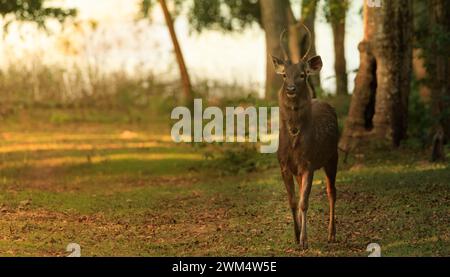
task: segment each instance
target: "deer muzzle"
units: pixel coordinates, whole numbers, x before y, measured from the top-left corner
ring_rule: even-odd
[[[287,95],[289,98],[293,98],[296,97],[295,90],[296,92],[296,86],[294,85],[288,85],[286,88]]]

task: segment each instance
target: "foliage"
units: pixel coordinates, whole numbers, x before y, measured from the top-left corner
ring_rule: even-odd
[[[255,147],[248,147],[243,144],[235,145],[235,147],[224,150],[223,158],[221,159],[220,168],[221,170],[225,170],[233,174],[238,173],[246,173],[255,171],[257,167],[256,163],[256,159],[257,151]]]
[[[448,45],[450,45],[450,33],[442,26],[437,26],[434,28],[430,28],[430,21],[428,9],[428,3],[423,1],[415,0],[414,3],[414,31],[415,47],[422,49],[423,55],[426,61],[429,54],[441,55],[443,56],[448,54]]]
[[[259,1],[255,0],[195,0],[189,12],[189,20],[192,26],[195,30],[200,32],[204,29],[220,29],[230,31],[240,30],[251,25],[255,22],[261,24],[261,17],[259,5]]]
[[[421,50],[420,53],[423,59],[427,74],[426,78],[423,80],[423,84],[433,90],[437,90],[436,86],[440,85],[436,79],[437,69],[436,60],[445,57],[449,57],[448,47],[450,44],[450,26],[445,26],[444,23],[437,24],[432,22],[430,11],[434,2],[427,2],[416,0],[414,2],[414,47]],[[441,94],[431,101],[439,102],[442,109],[438,115],[434,115],[433,122],[431,119],[429,126],[435,126],[437,122],[447,118],[450,116],[450,98],[448,92]],[[449,3],[444,1],[448,10]]]
[[[76,9],[65,9],[54,7],[48,7],[44,4],[49,1],[43,0],[0,0],[0,15],[4,17],[8,15],[14,15],[14,20],[25,21],[29,21],[37,23],[41,27],[45,27],[45,23],[46,19],[51,18],[57,19],[58,21],[62,22],[68,17],[76,15]],[[13,21],[6,19],[8,20],[4,26],[4,29],[7,30],[8,25]]]
[[[196,0],[190,1],[172,0],[172,12],[175,17],[180,14],[183,8],[186,7],[191,28],[198,32],[200,32],[206,29],[218,29],[228,31],[242,30],[255,22],[260,22],[260,17],[259,0]],[[141,5],[141,12],[143,16],[148,17],[156,1],[154,0],[142,0]]]
[[[13,115],[23,108],[31,109],[38,107],[50,109],[55,108],[91,108],[103,110],[108,109],[118,111],[124,111],[131,114],[136,110],[150,109],[156,113],[165,114],[169,118],[170,112],[173,107],[182,104],[182,99],[180,95],[180,82],[173,82],[170,78],[165,79],[151,71],[142,68],[138,70],[139,74],[132,75],[120,70],[105,74],[95,69],[102,64],[85,66],[74,66],[69,70],[63,66],[53,65],[46,65],[36,60],[31,68],[17,61],[0,72],[0,119]],[[235,83],[230,84],[219,81],[199,80],[192,86],[197,94],[207,101],[211,101],[211,105],[220,106],[237,106],[243,103],[258,106],[265,106],[270,105],[257,97],[256,88],[247,88]],[[87,79],[85,73],[89,74]]]
[[[409,124],[408,125],[408,132],[409,142],[423,146],[427,145],[429,138],[429,128],[432,122],[430,107],[424,103],[420,96],[419,87],[420,81],[414,80],[409,100],[408,111]]]
[[[154,5],[159,1],[157,0],[143,0],[140,4],[141,16],[149,18],[154,7]],[[173,3],[173,8],[171,11],[171,16],[176,17],[181,13],[183,6],[186,2],[187,1],[181,0],[171,0],[172,5]]]
[[[274,155],[271,155],[259,153],[257,145],[252,143],[238,143],[226,148],[222,143],[220,146],[220,150],[216,149],[221,153],[220,157],[212,161],[209,165],[209,167],[215,169],[223,175],[247,174],[253,172],[259,172],[275,166],[275,162]]]
[[[142,70],[142,74],[132,76],[122,71],[112,72],[106,75],[98,72],[91,67],[73,66],[69,72],[65,67],[35,63],[33,68],[29,69],[24,65],[17,63],[0,72],[0,118],[7,116],[22,108],[29,108],[40,107],[47,108],[68,107],[77,107],[122,110],[132,112],[133,110],[151,108],[156,112],[167,112],[169,108],[175,105],[180,88],[178,83],[165,82],[150,72]],[[89,78],[85,78],[87,71]]]
[[[314,13],[319,1],[321,0],[301,0],[302,14],[303,17],[308,17]],[[293,3],[297,1],[291,0],[291,3],[294,4],[299,4],[297,3]]]
[[[325,0],[324,10],[324,14],[327,21],[330,22],[341,22],[339,21],[345,20],[346,14],[349,8],[349,1],[347,0]]]

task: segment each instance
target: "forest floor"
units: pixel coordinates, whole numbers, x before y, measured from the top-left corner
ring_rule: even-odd
[[[0,128],[0,256],[67,256],[66,247],[71,242],[81,245],[81,256],[367,256],[366,247],[372,241],[381,245],[381,256],[450,256],[450,163],[429,163],[423,150],[403,148],[396,151],[376,151],[351,157],[346,165],[341,162],[337,180],[337,243],[327,244],[328,204],[322,171],[316,174],[311,196],[308,221],[309,249],[303,252],[294,242],[292,219],[285,192],[276,164],[255,172],[229,174],[212,165],[220,158],[208,155],[209,145],[202,148],[170,142],[169,124],[140,125],[128,124],[111,115],[100,117],[94,113],[78,113],[69,111],[54,111],[36,114],[23,112],[3,122]]]

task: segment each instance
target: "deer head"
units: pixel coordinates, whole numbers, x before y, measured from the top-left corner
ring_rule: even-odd
[[[280,36],[280,44],[284,57],[284,61],[274,56],[271,56],[276,73],[283,76],[284,81],[282,93],[289,98],[304,98],[305,96],[309,96],[310,92],[307,83],[307,79],[309,75],[318,74],[323,66],[322,61],[320,56],[315,56],[308,59],[307,58],[312,46],[311,36],[311,32],[303,23],[302,25],[308,32],[310,44],[308,49],[304,56],[300,59],[299,63],[293,63],[289,58],[283,44],[283,38],[287,30],[283,31]]]

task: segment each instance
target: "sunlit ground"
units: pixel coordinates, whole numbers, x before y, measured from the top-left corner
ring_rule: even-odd
[[[200,147],[170,143],[168,123],[154,123],[145,125],[89,120],[72,123],[48,123],[48,116],[44,113],[37,116],[24,115],[4,122],[0,130],[0,255],[15,256],[66,256],[65,247],[72,242],[81,244],[81,256],[233,256],[237,255],[252,256],[367,256],[366,247],[371,242],[379,243],[384,256],[450,256],[450,168],[448,163],[430,164],[422,151],[402,150],[395,152],[381,152],[350,160],[347,165],[342,164],[338,177],[337,226],[337,244],[326,243],[328,205],[322,173],[317,174],[310,201],[309,218],[309,250],[303,252],[294,243],[291,216],[284,189],[275,162],[271,168],[251,173],[228,174],[216,166],[220,157],[209,157],[210,146]]]

